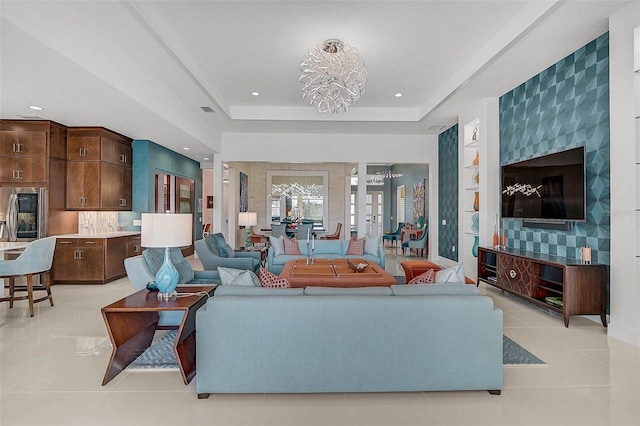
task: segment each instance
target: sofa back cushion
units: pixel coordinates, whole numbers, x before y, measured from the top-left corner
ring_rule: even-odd
[[[356,295],[379,296],[392,296],[393,294],[389,287],[376,286],[370,287],[333,287],[309,286],[304,289],[304,294],[310,296],[323,295]]]
[[[183,256],[179,248],[170,248],[170,256],[173,266],[177,269],[179,276],[178,284],[184,284],[194,280],[194,271],[189,263]],[[154,276],[160,268],[164,261],[165,252],[165,248],[146,248],[142,254],[150,270]]]
[[[290,296],[302,296],[305,290],[301,288],[278,288],[256,287],[229,285],[221,285],[216,287],[214,295],[215,297],[222,296],[283,296],[281,295]]]
[[[426,296],[431,295],[481,295],[480,290],[474,286],[461,283],[448,283],[446,284],[427,284],[405,285],[392,285],[391,290],[395,296],[422,295]]]

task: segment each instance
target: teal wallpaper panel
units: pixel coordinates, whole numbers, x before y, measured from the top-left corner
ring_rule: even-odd
[[[524,228],[520,220],[507,220],[507,246],[537,252],[573,258],[578,258],[577,247],[588,246],[592,248],[594,263],[610,264],[610,236],[609,85],[609,37],[606,33],[501,97],[499,103],[500,125],[500,161],[502,165],[581,146],[586,146],[587,208],[587,222],[576,222],[572,230],[564,231]]]
[[[458,250],[454,251],[450,250],[454,246],[458,247],[458,193],[459,189],[458,180],[458,125],[456,124],[438,135],[438,162],[439,166],[438,173],[438,195],[439,211],[438,232],[439,256],[453,260],[458,262]],[[446,219],[447,226],[442,225],[442,219]]]

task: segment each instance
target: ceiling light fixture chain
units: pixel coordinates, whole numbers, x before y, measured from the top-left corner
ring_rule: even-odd
[[[367,73],[364,63],[357,49],[336,39],[330,39],[325,41],[322,47],[318,46],[315,50],[309,51],[300,66],[302,73],[298,80],[303,83],[303,98],[309,99],[311,105],[315,105],[320,113],[337,113],[344,112],[359,99],[365,88]]]

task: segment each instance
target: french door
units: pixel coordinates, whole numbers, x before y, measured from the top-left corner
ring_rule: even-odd
[[[381,235],[383,231],[383,191],[368,191],[366,195],[366,231],[371,237]]]

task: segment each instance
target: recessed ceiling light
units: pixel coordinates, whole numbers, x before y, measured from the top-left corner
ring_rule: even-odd
[[[399,92],[397,94],[396,92],[394,96],[398,98],[403,96],[403,94]]]
[[[203,160],[207,160],[208,162],[209,158],[210,157],[204,157]]]
[[[258,96],[261,94],[259,93],[260,92],[255,91],[251,92],[251,95],[254,96]]]
[[[183,150],[187,150],[187,151],[191,149],[188,147],[183,147]]]
[[[45,109],[42,107],[30,105],[31,106],[27,107],[33,110],[39,111],[43,111]]]

